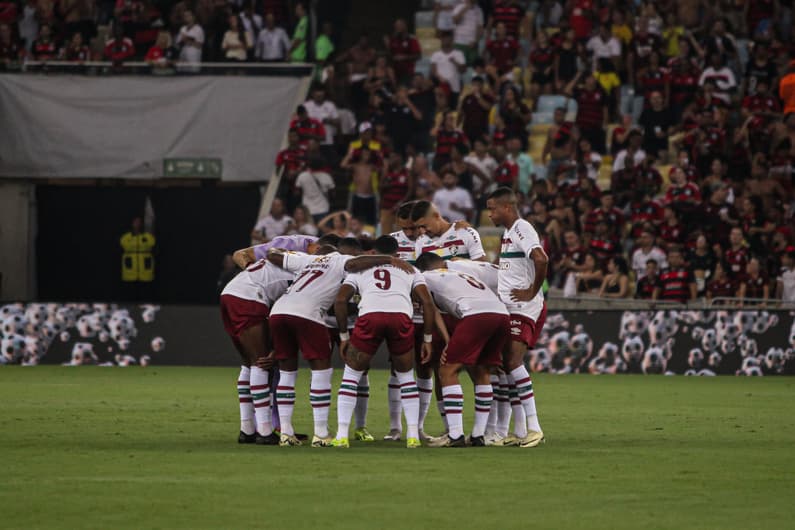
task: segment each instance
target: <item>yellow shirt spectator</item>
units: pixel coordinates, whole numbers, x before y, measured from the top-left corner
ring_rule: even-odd
[[[612,35],[616,37],[621,42],[623,46],[629,45],[633,37],[633,33],[630,27],[625,23],[620,25],[616,24],[612,24]]]
[[[667,57],[675,57],[679,55],[679,38],[684,35],[685,30],[683,26],[669,26],[664,29],[662,34],[664,43],[663,49]]]
[[[592,74],[596,79],[604,91],[609,94],[613,91],[613,89],[621,86],[621,82],[619,76],[614,72],[602,72],[596,71]]]

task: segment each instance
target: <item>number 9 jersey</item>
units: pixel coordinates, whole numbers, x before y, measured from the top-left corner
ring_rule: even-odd
[[[359,273],[348,274],[343,283],[351,286],[362,296],[359,305],[359,317],[370,313],[402,313],[409,317],[413,316],[413,309],[411,294],[415,287],[426,283],[422,275],[418,272],[411,274],[391,265],[387,265],[369,269]]]

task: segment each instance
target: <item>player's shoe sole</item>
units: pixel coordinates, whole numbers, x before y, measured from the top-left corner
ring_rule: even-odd
[[[427,442],[428,447],[445,447],[450,440],[449,435],[445,433],[446,434],[436,437],[431,437]]]
[[[247,434],[241,431],[240,431],[238,439],[238,443],[241,444],[251,444],[255,443],[256,439],[256,434]]]
[[[348,448],[350,447],[349,440],[348,438],[345,438],[341,439],[336,439],[332,440],[331,445],[332,447],[343,448]]]
[[[422,447],[422,443],[419,438],[407,438],[407,442],[406,447],[410,449],[418,448]]]
[[[280,436],[272,432],[271,434],[264,436],[257,433],[255,443],[258,445],[280,445]]]
[[[366,427],[362,428],[358,429],[357,428],[354,434],[355,439],[359,441],[366,442],[374,442],[375,440],[372,434],[368,431]]]
[[[400,430],[392,429],[394,430],[390,430],[389,434],[388,434],[383,437],[384,441],[400,441],[401,439],[402,433]]]
[[[299,446],[303,445],[301,441],[294,435],[289,435],[282,433],[280,436],[279,445],[284,447],[289,446]]]
[[[472,436],[469,441],[471,446],[476,447],[485,447],[486,445],[485,437],[483,436]]]
[[[333,439],[332,437],[327,437],[323,438],[315,435],[312,440],[311,447],[315,448],[324,447],[329,447],[332,445]]]
[[[519,441],[518,445],[522,448],[529,448],[536,447],[545,442],[545,437],[543,432],[530,431],[527,436]]]
[[[466,447],[467,443],[466,436],[462,435],[457,438],[453,438],[447,437],[447,443],[441,447],[459,448]]]

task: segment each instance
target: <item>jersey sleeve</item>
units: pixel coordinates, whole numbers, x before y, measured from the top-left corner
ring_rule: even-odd
[[[542,247],[539,237],[536,231],[528,221],[521,221],[512,228],[512,232],[515,238],[512,238],[514,244],[518,246],[527,257],[533,249]]]
[[[283,268],[288,271],[295,273],[301,270],[313,260],[315,256],[299,252],[288,252],[284,254],[283,261]]]
[[[469,259],[476,260],[484,256],[485,254],[478,232],[472,228],[466,228],[464,231],[464,236],[467,249],[469,255]]]
[[[359,290],[359,281],[361,277],[361,273],[350,273],[346,275],[346,276],[342,284],[351,286],[357,293]]]
[[[416,270],[412,279],[412,287],[411,285],[412,290],[418,286],[419,285],[423,285],[427,286],[427,283],[425,277],[421,272],[417,271]]]

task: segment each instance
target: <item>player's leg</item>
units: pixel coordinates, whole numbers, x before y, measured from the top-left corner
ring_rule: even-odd
[[[355,438],[360,441],[367,442],[374,442],[375,440],[371,433],[367,430],[366,423],[369,400],[369,378],[367,370],[361,378],[357,388],[357,398],[354,410],[354,415],[356,427],[355,432]]]
[[[314,434],[311,443],[312,447],[326,447],[331,445],[331,439],[328,432],[328,421],[331,399],[331,382],[333,371],[331,367],[331,341],[326,327],[321,324],[305,320],[301,324],[301,330],[298,340],[303,357],[309,363],[311,370],[310,393],[310,401],[312,408],[314,424]]]
[[[273,445],[276,441],[273,431],[271,420],[271,388],[269,384],[269,372],[272,362],[268,352],[269,334],[267,321],[263,321],[254,326],[248,327],[239,334],[239,341],[250,362],[250,383],[256,421],[256,443],[264,445]]]
[[[419,392],[414,375],[414,350],[412,345],[409,350],[401,354],[392,354],[392,364],[395,370],[401,394],[401,403],[407,426],[407,447],[411,448],[420,447],[419,428]]]
[[[499,378],[497,373],[490,373],[489,382],[492,388],[493,396],[492,402],[490,408],[489,414],[487,419],[486,428],[484,436],[488,439],[493,438],[497,431],[498,409],[498,398],[500,390],[499,385]]]
[[[400,389],[394,370],[390,365],[390,375],[388,381],[388,405],[390,421],[390,430],[388,435],[384,436],[384,440],[391,441],[400,441],[402,431]]]
[[[301,331],[300,325],[295,325],[295,321],[306,322],[305,320],[287,315],[274,315],[269,318],[271,335],[276,359],[279,363],[279,382],[276,388],[276,399],[279,409],[279,416],[281,427],[281,431],[279,444],[283,446],[292,445],[301,445],[300,441],[295,437],[295,432],[292,423],[292,419],[295,403],[295,384],[297,375],[299,346],[298,335]]]
[[[485,437],[488,422],[491,415],[493,401],[492,370],[502,362],[502,354],[510,332],[510,320],[507,315],[485,314],[477,316],[481,336],[488,336],[481,350],[477,363],[470,372],[475,384],[475,419],[471,439],[472,446],[483,446],[487,445]]]
[[[431,365],[423,365],[420,361],[419,357],[423,341],[423,336],[424,332],[422,324],[414,323],[414,330],[415,371],[416,375],[416,380],[419,391],[419,429],[421,439],[426,440],[429,438],[425,433],[424,425],[430,406],[433,395],[434,384],[433,377],[433,369]],[[436,351],[436,345],[434,342],[434,348]],[[398,400],[400,395],[398,390]]]
[[[485,446],[485,433],[493,399],[493,389],[490,379],[490,366],[476,365],[471,373],[475,381],[474,391],[475,407],[475,412],[474,423],[471,435],[471,442],[473,446]]]
[[[363,376],[370,366],[371,353],[362,351],[351,342],[348,349],[345,366],[338,394],[337,408],[338,416],[338,429],[332,445],[339,447],[348,447],[351,417],[355,408],[358,395],[358,389]]]
[[[463,412],[464,402],[463,391],[458,376],[458,371],[464,366],[459,363],[447,363],[440,366],[439,371],[439,375],[441,384],[442,400],[447,420],[449,441],[445,445],[451,447],[462,447],[466,445],[463,427]]]
[[[496,431],[500,440],[508,436],[512,410],[511,407],[509,393],[509,385],[507,375],[501,369],[498,375],[498,384],[499,392],[497,400],[497,427]]]

